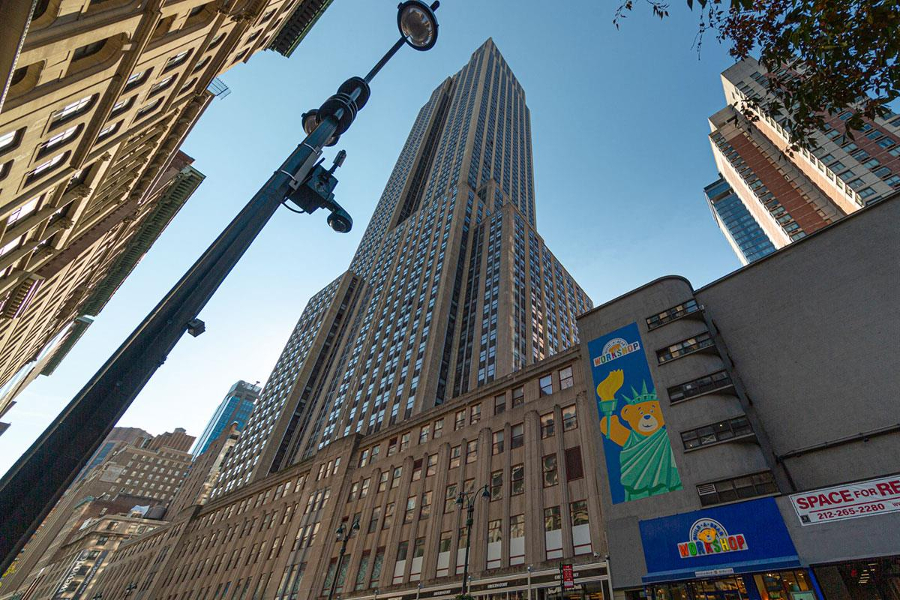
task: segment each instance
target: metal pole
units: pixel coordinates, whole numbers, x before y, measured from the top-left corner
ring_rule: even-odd
[[[334,119],[326,118],[290,155],[197,261],[75,397],[57,418],[0,481],[0,558],[0,573],[5,572],[29,538],[154,373],[164,362],[185,331],[188,323],[197,316],[278,208],[288,191],[292,173],[298,178],[305,177],[338,126]]]
[[[402,36],[386,53],[370,71],[365,77],[364,80],[368,85],[381,69],[405,43],[405,40]]]
[[[340,571],[346,550],[347,542],[348,544],[350,533],[343,537],[342,543],[340,551],[328,597],[328,600],[333,600]]]
[[[467,516],[466,525],[467,529],[466,540],[466,544],[464,556],[464,567],[462,592],[465,596],[468,592],[468,569],[470,549],[471,539],[471,533],[473,521],[474,503],[474,498],[469,498],[467,504]]]

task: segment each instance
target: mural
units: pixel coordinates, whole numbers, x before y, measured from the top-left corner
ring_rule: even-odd
[[[613,503],[619,503],[682,489],[663,415],[636,323],[632,323],[609,334],[589,342],[588,347],[598,408],[609,482]]]

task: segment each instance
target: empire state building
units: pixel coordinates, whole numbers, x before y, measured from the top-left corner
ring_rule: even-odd
[[[241,438],[225,462],[213,498],[304,460],[339,438],[354,434],[371,435],[576,344],[575,316],[592,308],[592,303],[537,233],[530,119],[524,91],[490,38],[460,71],[440,84],[419,112],[349,268],[309,301],[265,386]]]

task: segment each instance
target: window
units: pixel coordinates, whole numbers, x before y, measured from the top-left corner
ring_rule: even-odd
[[[138,86],[142,83],[148,78],[150,73],[151,73],[152,69],[145,69],[145,70],[132,74],[126,81],[124,88],[125,91],[128,91]]]
[[[427,457],[426,470],[426,477],[435,476],[436,472],[438,460],[438,454],[432,454]]]
[[[392,524],[395,503],[388,503],[385,507],[385,515],[382,524],[382,529],[388,529]]]
[[[175,75],[171,75],[151,86],[148,95],[153,95],[166,89],[174,83],[175,79]]]
[[[451,546],[452,532],[446,531],[441,533],[439,544],[438,552],[441,553],[448,552],[451,550]]]
[[[98,140],[101,140],[115,133],[120,127],[122,122],[118,120],[118,122],[108,125],[101,130],[98,135]]]
[[[39,202],[43,199],[44,195],[42,194],[34,197],[22,205],[7,218],[7,228],[18,221],[28,216],[35,211]],[[127,484],[131,484],[131,480],[128,480]]]
[[[557,458],[555,454],[552,454],[542,457],[543,482],[543,486],[548,487],[553,486],[558,484],[558,471]]]
[[[157,98],[155,101],[145,106],[138,110],[135,116],[136,121],[148,115],[157,109],[162,103],[163,98]]]
[[[495,396],[494,401],[494,414],[496,415],[505,412],[506,406],[506,399],[505,394],[501,395]]]
[[[554,421],[554,417],[553,413],[549,413],[541,416],[541,438],[545,439],[554,435],[555,431]]]
[[[0,135],[0,153],[3,153],[16,147],[17,147],[21,139],[22,129],[13,131]]]
[[[377,530],[377,525],[381,515],[381,507],[376,505],[373,510],[368,527],[368,532],[371,533]]]
[[[481,404],[477,404],[470,407],[470,424],[478,423],[481,419]]]
[[[563,431],[568,431],[576,429],[578,425],[576,407],[575,404],[562,408]]]
[[[94,42],[93,42],[80,47],[75,50],[72,55],[72,61],[73,63],[98,53],[105,45],[107,40],[106,39]]]
[[[690,338],[681,341],[666,348],[657,351],[658,363],[663,364],[682,357],[714,346],[714,342],[708,332],[702,332]]]
[[[348,501],[352,502],[352,501],[356,500],[358,494],[359,484],[355,482],[351,485],[349,494]]]
[[[425,425],[421,427],[419,437],[419,444],[423,444],[427,442],[429,438],[430,434],[430,425]]]
[[[417,500],[417,496],[409,496],[406,505],[403,523],[408,523],[412,522],[416,506]]]
[[[697,488],[700,499],[702,505],[706,506],[777,493],[778,489],[772,473],[768,471],[762,472],[700,485]]]
[[[524,392],[524,385],[514,389],[512,393],[512,408],[515,408],[524,404],[525,395]]]
[[[370,486],[371,480],[370,478],[367,478],[362,481],[359,497],[361,499],[367,497]]]
[[[396,467],[393,471],[393,475],[391,483],[391,488],[393,489],[399,487],[400,482],[402,475],[402,467]]]
[[[465,426],[466,414],[465,410],[461,410],[456,412],[455,417],[454,430],[458,430]]]
[[[372,572],[369,585],[370,588],[374,588],[378,585],[384,560],[385,548],[381,547],[377,549],[373,563]]]
[[[519,495],[524,492],[524,464],[519,464],[517,465],[513,465],[511,469],[511,496]]]
[[[553,394],[552,375],[548,374],[539,378],[540,396],[547,396]]]
[[[896,144],[895,140],[892,139],[888,137],[886,137],[878,141],[878,145],[884,148],[888,148],[892,147]]]
[[[699,396],[707,393],[731,387],[732,383],[730,377],[726,371],[722,370],[700,378],[696,379],[668,388],[667,392],[669,396],[670,403],[674,403]]]
[[[206,56],[197,63],[192,70],[192,73],[196,73],[206,67],[206,66],[210,61],[212,56]]]
[[[391,456],[397,453],[397,438],[395,437],[389,440],[387,456]]]
[[[524,514],[512,515],[509,520],[510,525],[509,532],[509,538],[521,538],[525,536],[525,525]]]
[[[681,433],[681,437],[686,450],[697,448],[701,446],[713,444],[731,439],[753,436],[753,431],[746,417],[742,416],[737,418],[730,419]]]
[[[503,470],[498,471],[492,472],[491,476],[490,495],[491,501],[502,499],[503,475]]]
[[[566,473],[567,482],[583,478],[584,474],[582,461],[582,457],[579,446],[576,447],[565,449]]]
[[[421,479],[422,475],[423,459],[416,459],[413,464],[412,481],[417,481]]]
[[[218,35],[212,40],[206,50],[212,49],[216,47],[225,39],[226,34],[227,33],[223,32]]]
[[[56,156],[32,169],[26,176],[26,184],[31,183],[61,164],[68,156],[71,152],[66,152]]]
[[[587,502],[584,500],[583,500],[570,503],[571,525],[574,527],[582,525],[589,525],[589,520]]]
[[[426,519],[430,517],[431,512],[432,498],[433,492],[429,490],[422,493],[421,507],[419,519]]]
[[[132,97],[118,101],[113,107],[111,111],[111,116],[114,116],[120,114],[129,108],[133,103],[136,97],[132,96]]]
[[[444,513],[450,513],[456,510],[457,488],[457,484],[451,484],[446,487]]]
[[[438,439],[442,436],[442,432],[444,423],[444,419],[440,419],[434,422],[432,439]]]
[[[405,432],[407,433],[402,434],[400,444],[400,451],[402,452],[408,449],[410,444],[410,439],[411,435],[410,432]]]
[[[477,440],[467,442],[466,453],[466,464],[473,463],[477,461]]]
[[[501,520],[489,520],[488,527],[488,543],[493,543],[502,541],[502,531]]]
[[[460,446],[452,446],[450,451],[449,470],[460,466],[461,448]]]
[[[695,299],[691,299],[655,315],[650,316],[646,320],[649,331],[655,329],[685,316],[699,311],[699,305]]]
[[[164,67],[164,71],[171,69],[185,62],[190,54],[190,50],[185,50],[174,56],[168,59]]]
[[[544,524],[545,532],[556,531],[562,529],[561,520],[560,506],[552,506],[544,509]]]
[[[559,371],[560,390],[568,389],[574,386],[573,368],[570,366]]]
[[[58,125],[87,111],[93,103],[95,96],[91,95],[72,103],[53,113],[50,120],[51,127]]]
[[[379,483],[377,488],[378,492],[383,492],[387,489],[387,485],[389,474],[386,470],[380,474]]]
[[[504,431],[501,430],[493,433],[492,454],[495,455],[502,453],[504,450]]]
[[[408,547],[409,541],[403,541],[398,544],[397,561],[406,561],[408,552]]]
[[[511,425],[511,442],[510,446],[512,450],[520,447],[524,445],[524,424],[520,423],[521,424]]]

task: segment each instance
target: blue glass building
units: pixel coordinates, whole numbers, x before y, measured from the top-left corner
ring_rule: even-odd
[[[203,453],[212,442],[232,423],[237,423],[239,432],[245,426],[255,403],[261,391],[260,387],[241,380],[234,384],[218,407],[214,415],[208,423],[203,433],[198,439],[192,451],[195,457]]]
[[[718,180],[704,188],[704,193],[718,225],[725,235],[744,266],[777,250],[767,235],[726,181],[720,176]]]

